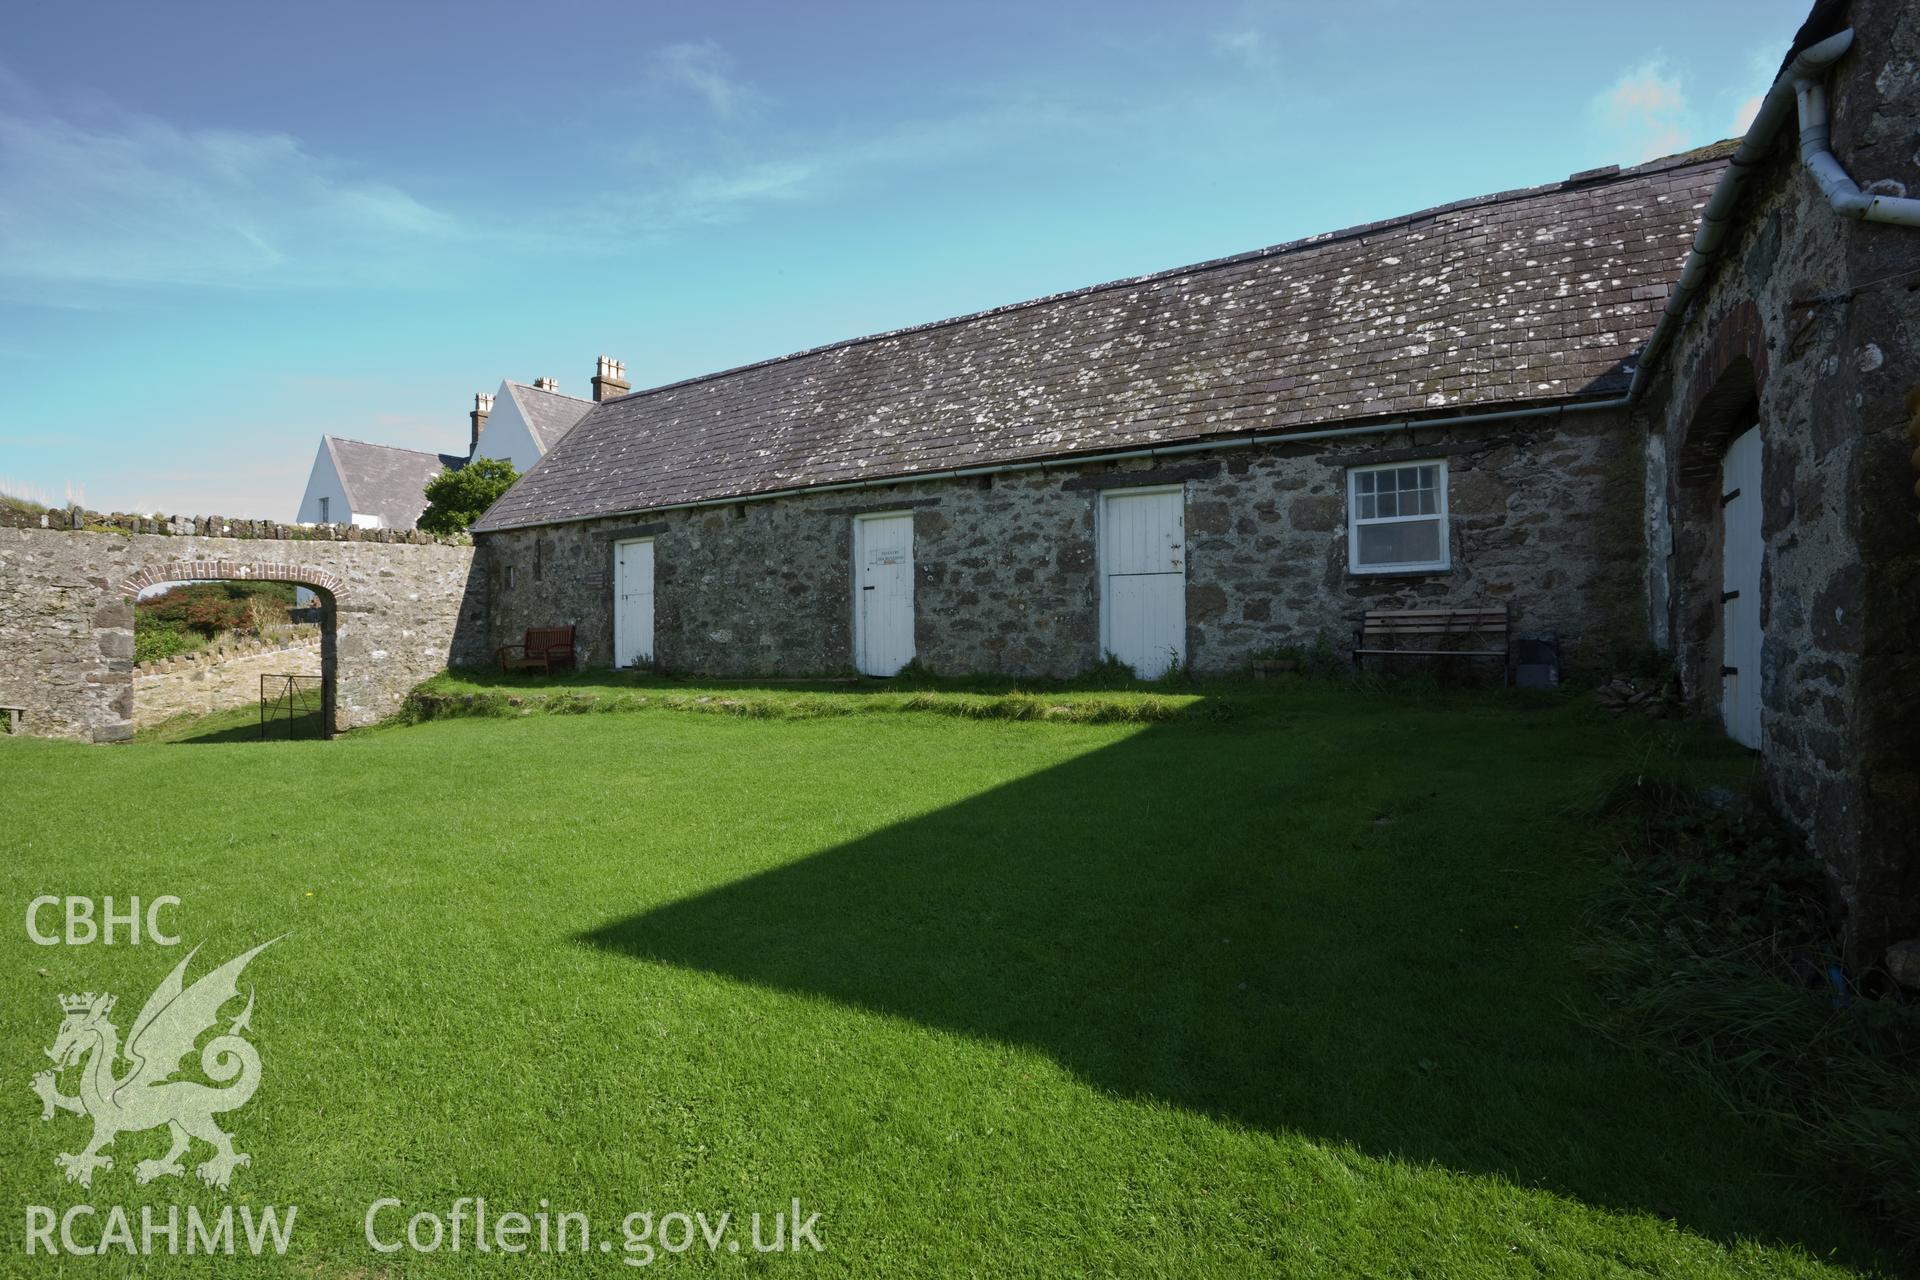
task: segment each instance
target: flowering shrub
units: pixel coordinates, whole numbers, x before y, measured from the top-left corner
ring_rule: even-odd
[[[226,631],[245,631],[257,634],[288,623],[296,589],[292,584],[276,582],[218,582],[181,584],[136,605],[136,638],[143,624],[189,630],[208,640]]]

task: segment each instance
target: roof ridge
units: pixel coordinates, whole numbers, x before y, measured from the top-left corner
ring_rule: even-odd
[[[564,392],[535,386],[510,379],[502,379],[507,386],[524,390],[536,391],[544,394],[553,395],[591,405],[599,402],[586,397],[582,397]]]
[[[1605,174],[1588,170],[1550,184],[1511,189],[1437,205],[1405,214],[1282,242],[1265,247],[1130,277],[1124,277],[931,321],[843,339],[678,380],[594,403],[597,407],[696,385],[825,353],[931,331],[1099,293],[1208,272],[1411,225],[1447,213],[1532,198],[1563,191],[1598,189],[1655,173],[1709,165],[1723,160],[1740,141],[1732,138]]]
[[[332,442],[348,443],[368,447],[442,458],[456,455],[446,454],[436,450],[415,449],[323,433],[323,439]]]

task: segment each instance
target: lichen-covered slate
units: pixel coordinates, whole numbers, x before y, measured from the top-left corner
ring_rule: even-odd
[[[462,467],[466,460],[461,456],[425,452],[329,436],[324,438],[355,515],[377,516],[389,528],[411,528],[428,505],[424,492],[425,485],[446,470]]]
[[[1585,181],[1504,193],[1231,258],[844,343],[622,397],[596,407],[481,520],[475,531],[570,520],[792,488],[1346,421],[1617,395],[1629,384],[1634,356],[1651,332],[1727,154],[1725,145]]]
[[[582,398],[508,381],[507,386],[543,453],[554,448],[593,406],[594,402]]]

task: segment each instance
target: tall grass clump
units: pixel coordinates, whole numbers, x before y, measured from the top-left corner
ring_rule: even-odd
[[[1580,953],[1602,998],[1584,1017],[1609,1038],[1640,1047],[1676,1071],[1700,1082],[1732,1112],[1787,1134],[1806,1158],[1802,1172],[1807,1182],[1879,1216],[1910,1243],[1920,1246],[1920,1009],[1891,989],[1866,992],[1843,965],[1824,871],[1759,802],[1731,791],[1700,788],[1683,762],[1655,751],[1606,790],[1594,808],[1614,840],[1612,877],[1587,917]]]
[[[662,710],[755,719],[802,719],[914,712],[974,720],[1037,721],[1084,724],[1158,724],[1196,717],[1201,706],[1210,720],[1231,719],[1234,710],[1229,702],[1168,693],[1007,692],[983,693],[905,688],[869,693],[830,693],[743,689],[726,692],[593,690],[567,688],[468,691],[445,688],[439,679],[430,679],[410,692],[393,719],[406,725],[453,718],[555,715]]]

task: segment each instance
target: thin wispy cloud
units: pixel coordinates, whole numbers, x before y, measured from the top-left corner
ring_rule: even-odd
[[[1637,163],[1687,149],[1696,131],[1680,79],[1657,63],[1646,63],[1627,72],[1593,101],[1591,108],[1596,121],[1621,156]]]
[[[648,63],[648,77],[656,86],[691,94],[718,118],[731,120],[751,113],[764,102],[764,95],[736,75],[733,59],[717,44],[710,41],[671,44],[654,53]]]
[[[45,301],[48,282],[94,285],[306,286],[379,280],[404,264],[423,238],[448,234],[453,220],[394,186],[357,177],[343,165],[311,153],[299,140],[284,133],[184,128],[151,116],[111,110],[64,114],[20,92],[18,77],[9,77],[10,91],[0,97],[0,283],[36,285],[35,297]]]
[[[1274,41],[1266,30],[1251,25],[1215,33],[1212,39],[1213,49],[1219,56],[1248,70],[1263,74],[1271,74],[1278,66],[1278,54]]]
[[[1242,0],[1221,25],[1204,31],[1205,50],[1217,64],[1221,62],[1255,80],[1279,80],[1283,75],[1299,81],[1330,46],[1350,41],[1356,20],[1350,15],[1334,17],[1323,10],[1283,0]]]
[[[945,115],[891,122],[863,133],[847,133],[825,140],[773,133],[739,146],[727,159],[715,162],[709,154],[641,144],[633,150],[646,169],[633,190],[600,204],[598,217],[612,225],[600,233],[615,234],[618,228],[655,232],[738,222],[769,206],[828,201],[910,171],[963,163],[1099,120],[1112,124],[1113,111],[1092,111],[1056,100],[1009,91],[981,104]]]

